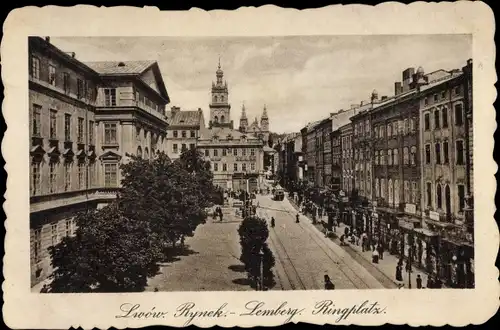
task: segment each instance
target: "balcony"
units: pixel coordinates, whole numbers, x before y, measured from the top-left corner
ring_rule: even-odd
[[[94,189],[71,191],[47,195],[33,196],[30,199],[30,212],[32,213],[39,212],[72,205],[94,201],[110,201],[116,198],[116,195],[120,188],[94,188]]]

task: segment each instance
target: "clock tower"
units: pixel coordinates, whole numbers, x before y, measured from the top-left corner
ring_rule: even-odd
[[[216,82],[212,82],[211,97],[211,103],[209,104],[210,112],[210,118],[209,127],[227,127],[233,129],[233,122],[230,118],[230,109],[231,107],[228,101],[228,90],[227,81],[223,81],[223,76],[224,74],[221,68],[220,61],[220,57],[218,67],[216,74]]]

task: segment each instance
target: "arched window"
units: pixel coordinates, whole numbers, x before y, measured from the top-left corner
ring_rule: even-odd
[[[147,147],[146,147],[144,151],[144,159],[148,160],[149,158],[149,151]]]
[[[441,185],[438,183],[436,187],[436,199],[437,207],[438,209],[442,209],[442,192]]]
[[[389,139],[392,135],[392,126],[389,122],[389,124],[387,124],[387,136]]]
[[[381,138],[381,139],[385,137],[385,125],[381,125],[380,127],[379,138]]]
[[[375,151],[375,165],[379,165],[379,151]]]
[[[396,206],[399,205],[400,201],[399,184],[399,180],[396,179],[394,182],[394,203]]]
[[[386,164],[390,166],[393,165],[392,149],[391,151],[389,148],[387,157],[388,163]]]
[[[137,149],[137,156],[141,158],[142,158],[142,148],[139,146]]]
[[[394,149],[393,152],[393,156],[394,160],[393,163],[394,165],[398,165],[399,163],[399,158],[398,149]]]
[[[375,181],[375,195],[377,198],[380,197],[380,193],[379,178],[376,178]]]
[[[412,146],[411,149],[411,165],[416,165],[416,151],[417,151],[415,146]]]
[[[410,185],[409,181],[404,180],[404,202],[406,203],[410,203]]]
[[[408,119],[404,119],[404,134],[408,134],[409,130],[409,123]]]
[[[408,165],[409,163],[409,152],[408,147],[404,147],[403,150],[403,163],[404,165]]]
[[[382,199],[385,199],[386,197],[386,191],[385,180],[386,179],[382,178],[380,180],[380,195]]]
[[[218,116],[214,116],[214,122],[217,123],[218,123]]]
[[[215,96],[214,97],[215,102],[218,102],[218,96],[217,95]]]
[[[222,94],[221,96],[221,102],[225,101],[224,100],[224,96]]]
[[[391,206],[394,202],[394,195],[393,184],[392,179],[389,179],[388,182],[388,193],[389,199],[388,197],[389,203]]]
[[[451,212],[451,194],[449,185],[446,185],[445,188],[445,199],[446,213],[448,217],[450,216]]]
[[[220,119],[220,122],[223,123],[224,123],[225,119],[225,117],[223,114]]]

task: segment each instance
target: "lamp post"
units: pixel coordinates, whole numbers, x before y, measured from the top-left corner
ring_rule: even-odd
[[[409,246],[408,265],[409,263],[408,272],[408,286],[410,290],[412,287],[411,280],[412,266],[413,248],[413,241],[414,237],[413,236],[413,232],[410,232],[409,235]]]
[[[261,291],[264,291],[264,255],[263,248],[259,251],[260,265],[260,285]]]

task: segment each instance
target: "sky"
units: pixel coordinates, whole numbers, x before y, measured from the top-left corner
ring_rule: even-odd
[[[310,36],[242,37],[51,37],[51,43],[66,52],[74,52],[80,61],[106,61],[157,60],[171,100],[170,106],[178,106],[185,110],[202,108],[208,124],[211,83],[215,78],[219,57],[229,89],[229,101],[231,105],[231,118],[238,127],[243,102],[250,122],[260,117],[266,104],[271,132],[286,133],[298,131],[308,123],[327,117],[331,113],[368,99],[375,88],[379,95],[394,95],[394,82],[402,80],[402,71],[410,67],[423,67],[426,73],[441,69],[449,70],[463,67],[472,55],[472,37],[467,35],[379,35],[375,36]]]

